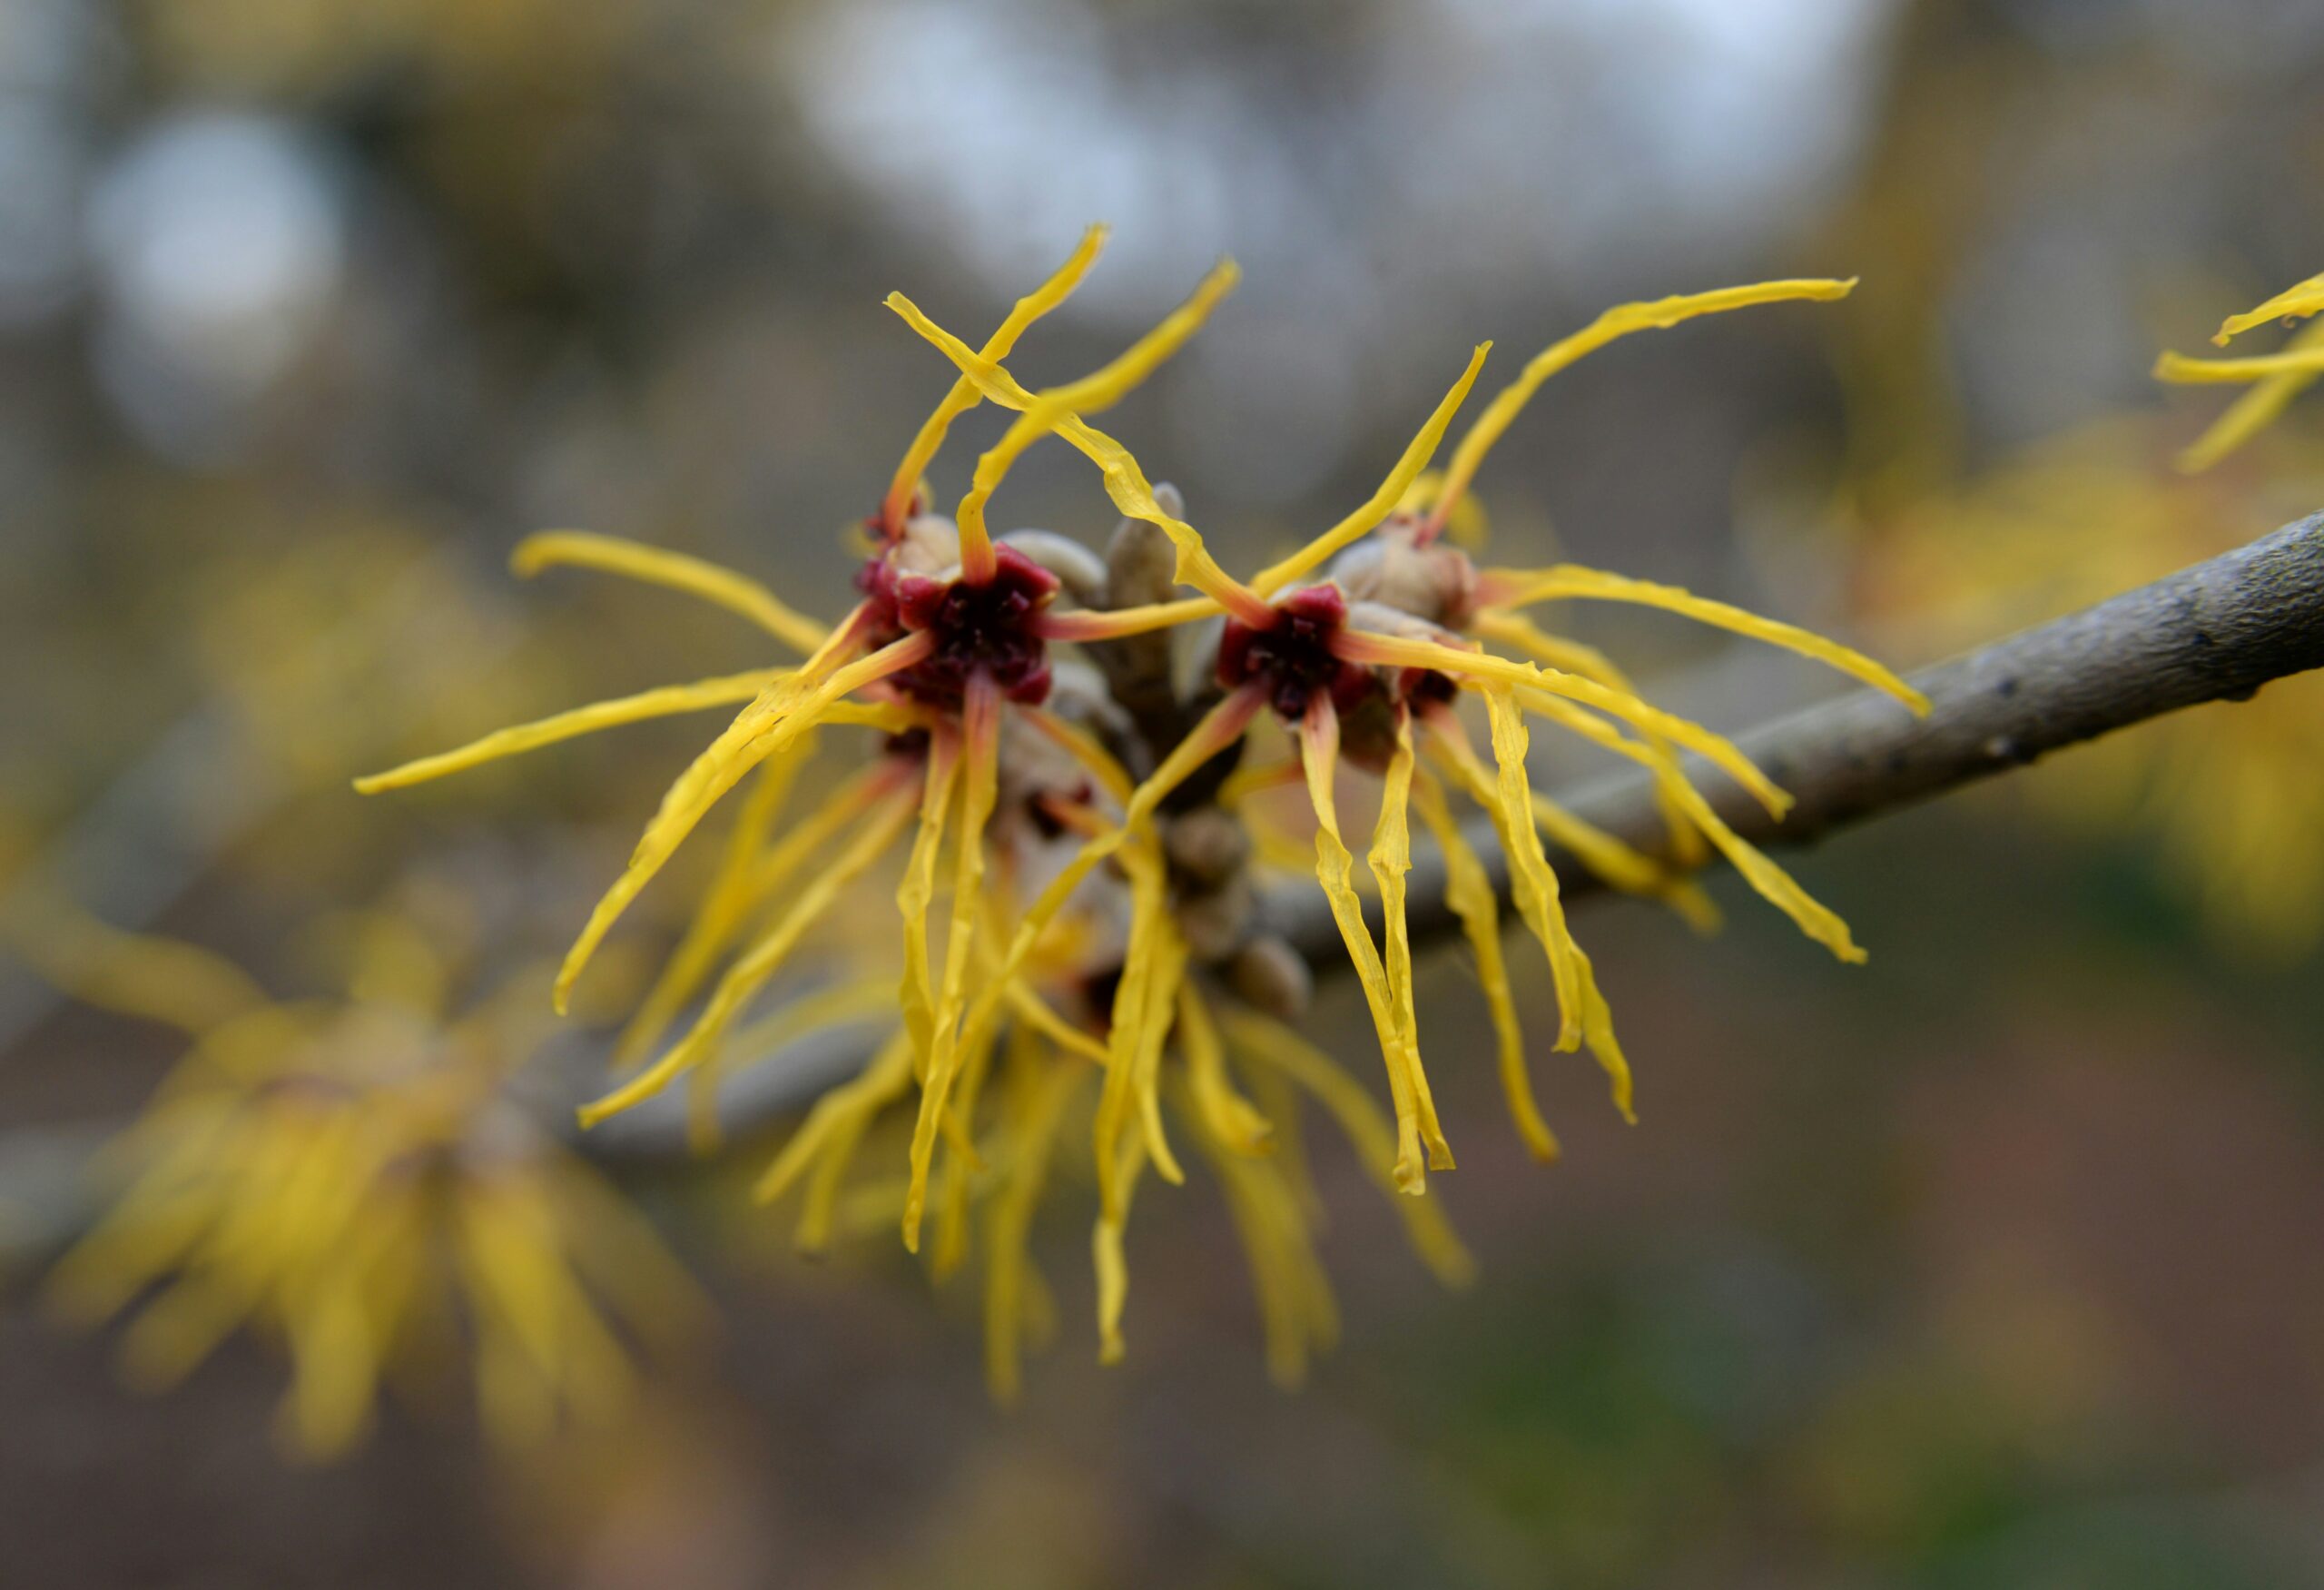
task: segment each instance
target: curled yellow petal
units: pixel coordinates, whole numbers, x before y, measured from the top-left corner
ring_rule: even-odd
[[[582,1126],[590,1126],[649,1097],[699,1062],[744,1004],[783,966],[805,933],[835,903],[842,891],[890,847],[915,807],[909,792],[890,795],[865,816],[857,833],[822,871],[807,881],[792,897],[788,908],[773,928],[730,967],[688,1033],[656,1062],[620,1087],[578,1111]]]
[[[1489,570],[1482,576],[1482,589],[1486,606],[1507,610],[1547,600],[1607,600],[1657,607],[1783,648],[1823,663],[1896,698],[1917,714],[1925,715],[1930,706],[1925,696],[1876,660],[1805,628],[1754,614],[1732,605],[1694,596],[1681,588],[1568,564],[1539,571]]]
[[[959,765],[958,736],[945,732],[931,741],[917,835],[898,889],[897,903],[903,927],[903,973],[898,999],[900,1012],[922,1068],[932,1052],[936,1015],[928,944],[929,916],[934,894],[936,867],[950,809],[953,785]]]
[[[1239,278],[1239,271],[1229,260],[1214,268],[1187,301],[1117,359],[1080,380],[1039,393],[996,444],[979,459],[970,493],[962,499],[956,516],[960,538],[962,576],[974,583],[991,578],[995,553],[985,521],[985,507],[1021,454],[1064,421],[1108,409],[1146,380],[1190,339]]]
[[[1564,917],[1556,874],[1549,864],[1534,821],[1527,762],[1530,735],[1522,712],[1507,690],[1491,689],[1485,693],[1496,771],[1493,809],[1508,855],[1513,895],[1523,918],[1546,953],[1561,1009],[1560,1049],[1578,1047],[1581,1033],[1578,950]]]
[[[530,578],[550,567],[572,566],[609,572],[694,595],[743,617],[803,655],[813,653],[830,636],[826,626],[784,604],[762,584],[737,572],[702,559],[616,537],[581,531],[551,531],[527,537],[511,554],[511,568],[520,577]]]
[[[1429,523],[1438,528],[1464,494],[1486,455],[1546,380],[1590,353],[1637,331],[1669,328],[1691,318],[1754,305],[1784,301],[1833,301],[1846,297],[1856,283],[1851,280],[1811,279],[1776,281],[1616,306],[1601,313],[1590,326],[1551,345],[1528,363],[1518,378],[1486,407],[1457,446]]]
[[[1074,415],[1064,415],[1055,422],[1055,432],[1098,465],[1108,497],[1124,515],[1157,525],[1170,538],[1177,553],[1177,580],[1199,590],[1246,622],[1265,625],[1272,617],[1265,603],[1217,564],[1193,527],[1164,510],[1141,469],[1124,446]],[[999,365],[978,355],[900,294],[891,294],[887,304],[946,356],[993,402],[1024,411],[1040,400]]]
[[[1101,252],[1109,232],[1104,224],[1092,224],[1062,265],[1035,291],[1019,299],[980,351],[983,358],[996,361],[1006,358],[1023,331],[1069,298]],[[882,503],[881,517],[891,532],[901,528],[912,495],[947,436],[951,421],[980,401],[975,385],[960,377],[918,432],[901,460]]]
[[[1580,676],[1635,698],[1643,698],[1627,674],[1600,649],[1568,637],[1549,633],[1521,614],[1485,609],[1473,618],[1471,628],[1480,637],[1513,648],[1530,660]],[[1650,730],[1640,730],[1641,738],[1662,755],[1655,777],[1655,798],[1665,822],[1672,861],[1681,869],[1698,864],[1705,855],[1703,836],[1685,819],[1665,786],[1669,781],[1684,778],[1668,739]],[[1706,896],[1682,881],[1673,880],[1671,904],[1698,926],[1716,924],[1716,914]],[[1619,888],[1629,886],[1609,877]]]
[[[572,986],[607,933],[713,805],[749,771],[817,724],[825,709],[851,692],[916,664],[933,647],[929,635],[909,636],[835,671],[803,693],[799,682],[812,676],[807,668],[763,692],[672,786],[641,837],[629,865],[601,899],[560,967],[554,988],[555,1008],[565,1012]]]
[[[1476,345],[1467,367],[1404,450],[1374,495],[1339,523],[1294,554],[1265,569],[1250,582],[1252,589],[1263,597],[1271,597],[1327,562],[1334,556],[1376,528],[1401,502],[1413,482],[1427,466],[1452,420],[1471,390],[1492,343],[1489,341]]]
[[[1383,776],[1382,799],[1366,866],[1378,884],[1383,908],[1384,932],[1383,963],[1390,990],[1419,1129],[1433,1170],[1452,1170],[1454,1161],[1439,1121],[1428,1079],[1420,1057],[1413,963],[1406,915],[1406,875],[1410,868],[1409,809],[1414,766],[1414,751],[1409,716],[1398,715],[1394,747]]]
[[[1178,1037],[1186,1062],[1190,1100],[1211,1138],[1238,1155],[1260,1155],[1269,1151],[1272,1127],[1265,1116],[1236,1089],[1228,1073],[1222,1041],[1205,1000],[1191,982],[1185,982],[1178,987]]]
[[[2235,335],[2272,321],[2309,317],[2324,311],[2324,274],[2319,274],[2282,291],[2250,311],[2228,318],[2212,340],[2217,345],[2225,346]]]
[[[812,736],[804,735],[785,751],[762,764],[760,775],[729,834],[720,863],[698,910],[617,1042],[613,1061],[615,1071],[625,1070],[642,1060],[693,997],[738,932],[758,895],[752,885],[768,835],[787,799],[799,770],[813,754]]]
[[[755,670],[681,685],[664,686],[626,696],[597,702],[527,724],[503,728],[461,747],[421,758],[354,781],[356,791],[366,795],[406,787],[603,729],[753,699],[787,675],[784,670]]]
[[[985,1343],[988,1386],[995,1399],[1005,1406],[1014,1402],[1020,1390],[1020,1355],[1025,1328],[1030,1263],[1028,1235],[1065,1111],[1084,1083],[1081,1074],[1068,1067],[1050,1066],[1031,1085],[1012,1132],[1008,1170],[994,1199],[987,1227],[988,1265],[985,1296]]]
[[[1100,1343],[1099,1360],[1105,1364],[1119,1363],[1127,1354],[1121,1329],[1128,1282],[1124,1237],[1136,1186],[1147,1160],[1147,1141],[1143,1133],[1130,1133],[1123,1140],[1111,1180],[1118,1191],[1111,1207],[1102,1207],[1091,1236]]]
[[[1805,932],[1845,961],[1862,962],[1866,953],[1855,943],[1843,920],[1807,894],[1799,884],[1723,822],[1700,793],[1687,785],[1679,795],[1689,816],[1756,890],[1787,914]],[[1647,754],[1594,716],[1565,703],[1545,698],[1534,704],[1535,710],[1618,754],[1643,764]]]
[[[965,981],[978,914],[981,908],[981,884],[985,864],[984,830],[997,800],[1000,696],[990,678],[980,676],[971,681],[964,705],[963,737],[966,761],[961,815],[956,845],[954,891],[946,948],[946,963],[911,1158],[911,1180],[903,1216],[904,1244],[916,1252],[926,1186],[936,1139],[960,1063],[963,1046],[962,1008],[967,999]]]
[[[1500,1074],[1510,1113],[1521,1141],[1534,1158],[1546,1163],[1559,1158],[1559,1143],[1541,1116],[1527,1071],[1522,1034],[1501,943],[1498,900],[1482,864],[1452,815],[1442,787],[1433,776],[1422,769],[1414,782],[1415,805],[1444,857],[1447,873],[1446,897],[1469,942],[1495,1033]]]
[[[1317,820],[1315,872],[1362,987],[1387,1069],[1396,1123],[1395,1182],[1400,1190],[1418,1196],[1425,1188],[1421,1112],[1412,1081],[1419,1058],[1409,1052],[1386,971],[1363,915],[1362,905],[1351,881],[1353,858],[1340,835],[1334,788],[1338,757],[1339,725],[1328,696],[1317,694],[1300,726],[1300,740],[1310,799]]]
[[[2310,387],[2324,371],[2302,368],[2266,376],[2236,400],[2206,431],[2179,455],[2175,464],[2183,472],[2197,473],[2216,464],[2280,417],[2293,400]],[[2304,358],[2312,353],[2324,355],[2324,321],[2318,321],[2302,329],[2287,347],[2286,354]]]

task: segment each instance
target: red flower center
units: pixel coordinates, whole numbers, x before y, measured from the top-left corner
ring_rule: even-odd
[[[981,673],[1010,700],[1034,706],[1046,698],[1052,680],[1046,643],[1034,630],[1033,620],[1059,588],[1058,578],[1016,549],[1004,545],[997,548],[997,565],[992,579],[976,585],[960,578],[942,580],[897,570],[885,556],[869,563],[859,581],[891,627],[900,633],[929,633],[935,644],[929,658],[892,676],[891,684],[915,699],[943,707],[958,707],[970,680]]]
[[[1342,709],[1352,706],[1377,684],[1370,670],[1340,659],[1332,650],[1333,638],[1344,627],[1348,605],[1337,588],[1327,585],[1301,588],[1275,607],[1273,623],[1258,628],[1230,617],[1218,644],[1218,682],[1229,690],[1256,682],[1265,687],[1269,706],[1285,721],[1298,721],[1319,692],[1328,694]]]

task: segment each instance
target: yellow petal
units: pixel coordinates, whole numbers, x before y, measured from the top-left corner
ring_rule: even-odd
[[[1545,600],[1597,599],[1659,607],[1822,662],[1889,695],[1924,716],[1930,706],[1925,696],[1877,661],[1816,633],[1724,603],[1697,597],[1680,588],[1572,565],[1559,565],[1541,571],[1490,570],[1482,577],[1488,607],[1513,609]]]
[[[2249,311],[2229,317],[2212,341],[2222,347],[2239,333],[2272,321],[2309,317],[2324,311],[2324,274],[2319,274],[2284,291]]]
[[[1517,380],[1489,404],[1457,446],[1430,522],[1439,526],[1462,497],[1486,455],[1546,380],[1593,351],[1639,331],[1668,328],[1698,316],[1774,301],[1806,300],[1826,301],[1845,298],[1856,283],[1854,278],[1777,281],[1620,305],[1604,311],[1589,327],[1553,344],[1529,362]]]
[[[1265,569],[1251,582],[1251,588],[1263,597],[1270,597],[1319,568],[1338,552],[1372,531],[1398,506],[1414,479],[1426,468],[1452,418],[1469,392],[1492,344],[1489,341],[1476,345],[1467,367],[1407,447],[1373,497],[1329,530],[1290,557]]]
[[[1495,1033],[1500,1074],[1510,1113],[1521,1140],[1534,1158],[1547,1163],[1559,1157],[1558,1142],[1541,1116],[1530,1080],[1521,1031],[1500,940],[1499,904],[1482,864],[1452,814],[1440,784],[1423,769],[1415,779],[1415,804],[1446,862],[1446,898],[1469,942]]]
[[[1088,227],[1065,263],[1034,291],[1019,299],[981,350],[981,356],[995,362],[1007,357],[1024,331],[1068,299],[1102,250],[1109,231],[1102,223]],[[941,447],[952,421],[980,400],[976,386],[960,377],[913,439],[900,463],[882,505],[882,518],[891,531],[901,528],[911,499],[927,469]]]
[[[614,573],[691,594],[744,617],[803,655],[813,653],[829,637],[827,627],[784,604],[763,585],[739,573],[702,559],[620,538],[583,531],[554,531],[528,536],[512,553],[511,567],[519,577],[529,578],[552,566],[576,566]]]
[[[1363,916],[1362,905],[1350,879],[1353,859],[1340,835],[1333,786],[1338,760],[1338,720],[1327,696],[1315,696],[1299,731],[1311,804],[1316,815],[1316,874],[1361,984],[1387,1068],[1396,1122],[1395,1184],[1403,1192],[1418,1195],[1426,1189],[1420,1113],[1411,1078],[1418,1067],[1417,1055],[1408,1054],[1386,972]]]

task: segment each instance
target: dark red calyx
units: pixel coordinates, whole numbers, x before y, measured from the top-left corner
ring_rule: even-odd
[[[1333,639],[1344,627],[1348,610],[1346,600],[1334,586],[1325,585],[1301,588],[1275,607],[1273,621],[1263,628],[1229,617],[1219,643],[1217,678],[1229,690],[1256,682],[1265,687],[1269,706],[1286,722],[1301,718],[1318,692],[1327,694],[1341,708],[1355,705],[1378,686],[1370,670],[1340,659],[1331,649]]]
[[[898,570],[886,559],[875,560],[862,577],[866,592],[901,633],[927,633],[935,643],[931,657],[894,676],[895,686],[917,699],[945,706],[958,706],[970,679],[982,673],[1010,700],[1029,705],[1045,700],[1051,682],[1046,644],[1034,630],[1033,620],[1059,588],[1058,578],[1014,548],[999,547],[993,578],[978,585],[959,578],[941,579]]]
[[[1398,676],[1398,695],[1417,713],[1423,713],[1432,708],[1451,706],[1457,698],[1460,687],[1451,676],[1434,669],[1405,668]]]

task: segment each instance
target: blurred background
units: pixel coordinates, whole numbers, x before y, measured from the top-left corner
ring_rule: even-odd
[[[1623,344],[1552,384],[1482,477],[1500,560],[1579,558],[1778,612],[1914,665],[2171,570],[2324,506],[2324,410],[2191,481],[2170,463],[2221,402],[2150,381],[2154,356],[2324,265],[2324,10],[2303,0],[1391,0],[1263,6],[1201,0],[0,0],[0,891],[210,943],[290,990],[296,923],[438,866],[557,945],[702,735],[694,719],[585,741],[410,795],[361,802],[349,776],[575,702],[764,662],[754,640],[649,591],[505,572],[522,534],[575,524],[719,558],[827,615],[849,600],[846,538],[950,374],[879,301],[901,287],[948,326],[988,326],[1098,218],[1117,229],[1105,262],[1014,362],[1037,382],[1104,358],[1232,252],[1246,284],[1115,427],[1238,568],[1295,543],[1362,496],[1482,337],[1502,372],[1609,303],[1778,274],[1863,275],[1845,305],[1757,311]],[[721,1305],[716,1347],[659,1373],[633,1422],[517,1463],[487,1452],[459,1414],[396,1409],[349,1462],[300,1467],[269,1438],[280,1364],[240,1340],[164,1398],[122,1388],[107,1338],[61,1330],[34,1296],[73,1166],[140,1104],[176,1050],[162,1032],[69,1008],[0,962],[0,1582],[28,1585],[2280,1586],[2324,1584],[2324,688],[2306,678],[1843,837],[1798,865],[1874,954],[1841,968],[1723,876],[1727,931],[1709,942],[1636,903],[1596,903],[1581,923],[1640,1071],[1641,1125],[1624,1129],[1573,1057],[1537,1057],[1566,1162],[1532,1167],[1503,1119],[1462,964],[1433,961],[1439,1086],[1462,1169],[1433,1183],[1483,1265],[1475,1288],[1449,1297],[1412,1260],[1353,1166],[1321,1156],[1347,1338],[1296,1395],[1268,1385],[1242,1268],[1216,1197],[1148,1194],[1134,1231],[1129,1363],[1095,1366],[1080,1210],[1038,1228],[1066,1323],[1010,1414],[985,1398],[973,1292],[937,1292],[891,1243],[812,1267],[723,1173],[660,1169],[634,1187]],[[1831,678],[1650,616],[1572,615],[1669,705],[1730,730],[1837,689]],[[1007,516],[1094,538],[1112,524],[1081,462],[1056,449],[1018,471]],[[1361,1002],[1329,986],[1315,1030],[1369,1044]],[[978,412],[935,470],[946,492],[1000,422]],[[1545,744],[1541,777],[1590,774]]]

